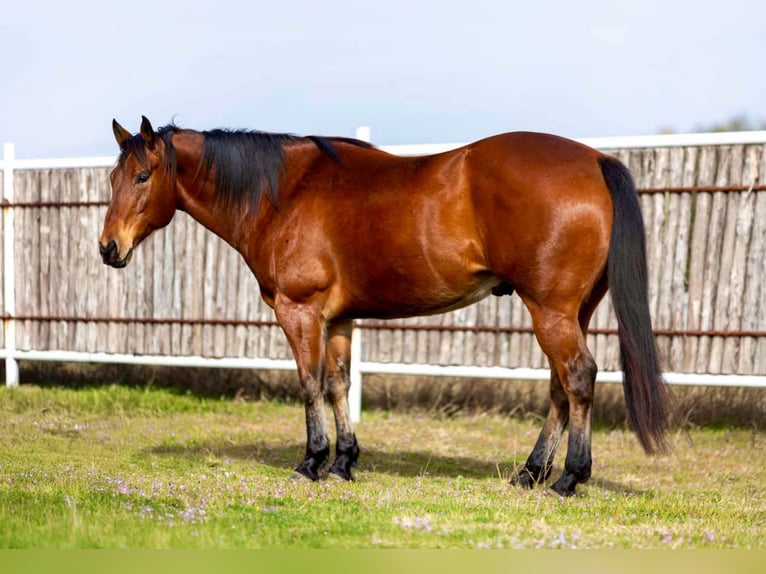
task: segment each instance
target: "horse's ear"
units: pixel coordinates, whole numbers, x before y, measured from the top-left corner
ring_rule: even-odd
[[[124,128],[114,119],[113,120],[112,126],[115,138],[120,148],[123,148],[125,144],[132,136],[132,134]]]
[[[141,136],[145,144],[148,149],[154,149],[155,145],[155,133],[151,124],[149,120],[144,116],[142,116],[142,121],[140,131]]]

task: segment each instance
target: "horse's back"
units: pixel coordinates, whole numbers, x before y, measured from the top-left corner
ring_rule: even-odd
[[[348,160],[347,183],[357,180],[355,185],[366,200],[377,191],[396,202],[406,202],[408,197],[415,199],[445,194],[469,191],[470,200],[480,204],[483,198],[493,202],[498,194],[504,196],[517,195],[519,200],[539,203],[569,201],[603,201],[608,195],[599,164],[600,152],[579,142],[551,134],[532,132],[508,132],[485,138],[455,149],[432,155],[401,157],[377,149],[351,148],[344,151]]]

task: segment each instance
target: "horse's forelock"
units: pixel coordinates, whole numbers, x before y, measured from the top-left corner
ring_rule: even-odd
[[[124,141],[120,148],[120,154],[118,158],[118,165],[122,168],[124,168],[127,160],[131,155],[135,156],[140,165],[145,165],[148,161],[144,144],[144,143],[139,133]]]
[[[118,158],[118,166],[123,169],[128,158],[133,155],[142,167],[148,167],[149,162],[149,158],[147,154],[146,145],[140,134],[136,134],[125,141],[120,148],[120,154]],[[158,136],[164,143],[164,168],[167,176],[170,176],[171,180],[175,181],[177,170],[177,166],[175,149],[172,142],[172,138],[177,129],[175,125],[171,124],[162,127],[156,132]]]

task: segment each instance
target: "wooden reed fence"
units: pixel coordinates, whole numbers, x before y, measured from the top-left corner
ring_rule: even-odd
[[[97,241],[110,192],[108,168],[14,170],[16,347],[20,350],[56,350],[175,356],[292,358],[271,310],[261,301],[255,279],[234,250],[179,211],[169,227],[154,234],[135,252],[131,265],[121,271],[105,267],[98,256]],[[766,176],[765,144],[612,150],[631,169],[638,185],[648,235],[650,304],[665,370],[683,373],[766,375]],[[391,322],[361,321],[363,361],[379,362],[547,368],[547,362],[531,332],[530,317],[517,296],[490,299],[444,315]],[[594,315],[588,342],[601,370],[619,371],[615,318],[607,296]],[[6,317],[5,302],[0,300],[0,313]]]

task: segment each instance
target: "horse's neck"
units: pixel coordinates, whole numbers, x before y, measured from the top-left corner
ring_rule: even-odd
[[[240,205],[224,205],[216,199],[215,178],[212,172],[207,173],[205,167],[199,168],[202,151],[202,139],[196,139],[196,134],[190,134],[187,139],[176,138],[174,142],[180,169],[178,178],[179,208],[246,256],[247,245],[253,245],[260,228],[259,221],[263,224],[263,218],[270,219],[265,213],[274,213],[274,209],[269,198],[264,194],[260,199],[260,205],[247,207],[247,201]],[[296,182],[300,180],[315,160],[324,157],[313,142],[308,141],[295,144],[285,149],[285,169],[280,190],[280,194],[284,200]]]
[[[189,193],[185,190],[179,190],[181,198],[178,208],[186,213],[203,226],[234,247],[239,250],[242,242],[242,225],[243,215],[236,213],[234,209],[216,205],[211,195],[196,193]]]
[[[203,139],[200,133],[190,131],[186,131],[176,135],[173,140],[178,166],[178,174],[176,179],[178,198],[178,209],[185,212],[206,228],[217,235],[236,248],[238,240],[238,229],[239,225],[235,225],[237,220],[220,205],[216,205],[214,185],[214,179],[210,173],[206,173],[204,167],[200,170],[200,162],[203,146]]]

